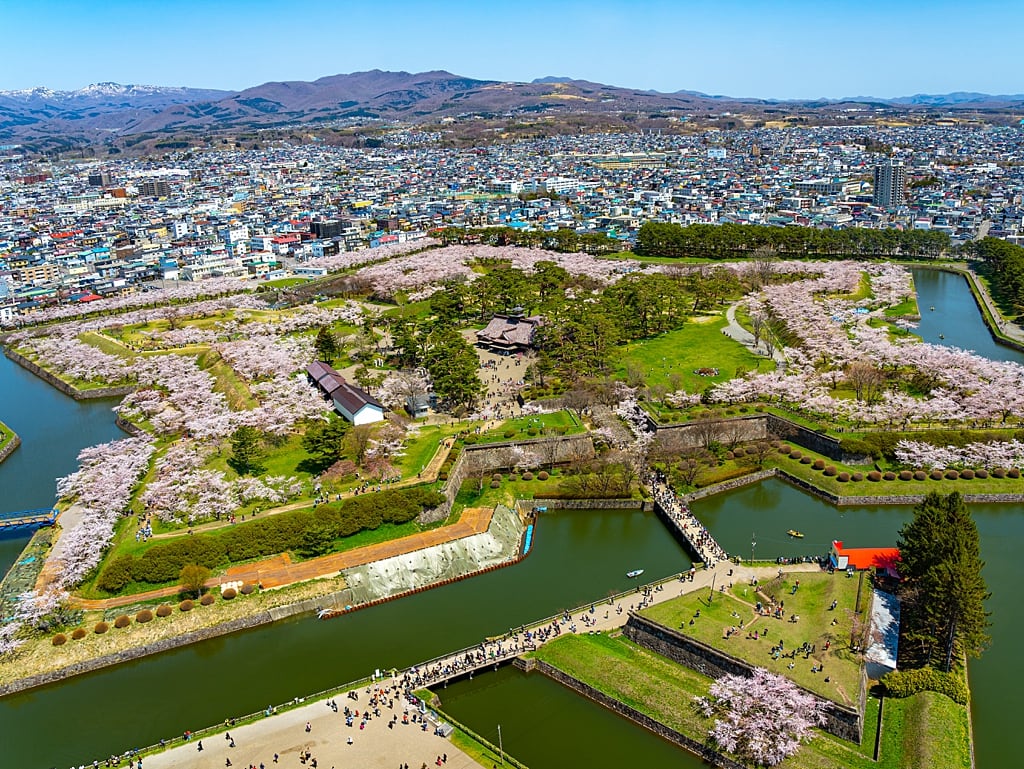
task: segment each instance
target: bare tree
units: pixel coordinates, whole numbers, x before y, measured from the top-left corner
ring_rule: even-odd
[[[684,485],[692,487],[695,483],[700,471],[705,467],[705,456],[702,451],[694,449],[689,449],[682,456],[677,466],[679,477]]]
[[[774,450],[771,438],[757,440],[750,443],[745,446],[745,454],[759,469],[763,468],[765,463]]]
[[[876,402],[880,397],[886,381],[886,375],[881,369],[865,361],[855,361],[848,366],[846,373],[847,380],[853,386],[856,400],[870,403]]]
[[[699,444],[704,449],[708,449],[712,444],[720,442],[722,437],[722,419],[716,414],[700,418],[692,422],[692,429],[696,436]]]

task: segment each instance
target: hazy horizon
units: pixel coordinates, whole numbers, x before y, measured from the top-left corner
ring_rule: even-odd
[[[298,7],[269,0],[107,2],[101,5],[79,0],[43,0],[30,4],[3,4],[0,22],[8,32],[0,90],[25,90],[38,87],[72,91],[96,82],[204,88],[238,91],[270,81],[310,81],[335,74],[375,69],[418,72],[442,69],[474,79],[527,82],[544,76],[566,76],[623,87],[666,92],[689,90],[740,98],[809,99],[867,96],[886,98],[958,92],[1017,95],[1024,87],[1007,60],[1024,17],[1024,4],[985,0],[967,6],[948,0],[838,2],[824,5],[808,0],[778,0],[771,4],[748,0],[692,1],[688,0],[557,0],[535,8],[501,0],[485,4],[461,0],[439,3],[393,0],[358,5],[312,0]]]

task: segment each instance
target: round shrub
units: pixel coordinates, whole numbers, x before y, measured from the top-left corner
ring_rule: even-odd
[[[829,465],[824,468],[822,472],[826,476],[832,477],[837,475],[837,468],[833,466]]]
[[[114,627],[119,629],[123,629],[129,627],[131,623],[131,619],[126,615],[120,615],[115,619],[114,623]]]
[[[138,623],[147,623],[153,620],[154,616],[153,611],[146,609],[137,613],[135,620]]]
[[[799,449],[791,448],[789,454],[791,458],[795,459],[799,459],[802,457],[802,453]]]
[[[964,469],[960,472],[960,476],[962,479],[969,480],[974,479],[975,475],[974,470],[968,468]]]
[[[818,470],[823,470],[825,467],[825,463],[823,459],[818,459],[813,461],[813,469]]]
[[[735,457],[742,457],[746,454],[745,450],[741,447],[734,449],[733,453]]]
[[[922,470],[918,470],[913,473],[914,480],[919,481],[925,481],[928,477],[926,473]]]
[[[883,478],[880,472],[873,470],[867,473],[867,479],[872,482],[878,482]]]
[[[943,479],[943,471],[938,468],[933,468],[930,473],[930,478],[937,481]]]
[[[741,413],[747,413],[750,409],[746,406],[740,406],[738,410],[740,414]]]
[[[725,414],[727,416],[733,416],[737,413],[735,409],[726,409]]]
[[[762,413],[764,412],[765,408],[763,405],[758,405],[754,407],[755,412]]]
[[[851,476],[851,480],[855,482],[861,482],[864,478],[864,474],[861,472],[854,472]]]
[[[944,475],[945,478],[951,480],[957,480],[959,477],[959,472],[954,469],[947,469]]]
[[[64,645],[68,641],[67,636],[62,633],[59,633],[52,637],[52,646],[60,646]]]
[[[809,456],[804,456],[800,458],[800,463],[806,465],[811,465],[814,460]]]
[[[882,476],[883,480],[887,481],[891,481],[896,479],[896,474],[890,471],[886,471]]]
[[[492,480],[490,484],[490,488],[495,489],[496,489],[500,488],[501,484],[502,483],[498,480]]]
[[[1001,479],[1006,476],[1006,469],[999,467],[992,469],[991,474],[993,478]]]
[[[215,601],[214,595],[207,593],[202,596],[199,600],[200,605],[205,606],[212,605]]]
[[[540,471],[537,476],[538,480],[542,481],[546,481],[550,477],[547,471]]]
[[[988,479],[989,475],[988,471],[983,468],[975,470],[975,476],[980,479]]]
[[[1020,470],[1015,467],[1007,470],[1006,477],[1012,479],[1016,479],[1020,477]]]
[[[241,587],[239,592],[243,595],[249,595],[253,593],[255,589],[255,585],[252,583],[244,583]]]
[[[94,634],[103,634],[109,631],[109,625],[105,622],[101,621],[94,626]]]
[[[72,640],[80,640],[86,636],[86,630],[83,628],[76,628],[71,635]]]
[[[478,443],[479,439],[478,435],[469,435],[464,438],[464,443],[468,445],[472,445]]]
[[[502,474],[500,473],[496,473],[492,474],[492,481],[498,481],[500,482],[503,478]]]
[[[449,475],[447,470],[441,470],[438,474],[438,479],[442,481],[444,481],[448,480]]]
[[[844,471],[837,474],[837,480],[840,482],[849,482],[850,478],[850,474]],[[827,470],[826,473],[827,475]]]
[[[781,449],[782,444],[781,441],[777,440],[771,440],[769,444],[771,446],[774,448]]]
[[[189,599],[181,601],[178,607],[181,612],[187,612],[191,611],[194,607],[194,602]]]
[[[734,459],[736,455],[734,452],[730,451],[725,453],[725,458],[726,460],[730,460]]]
[[[156,611],[156,616],[161,617],[165,617],[169,616],[172,612],[172,608],[168,605],[165,604],[158,607]]]
[[[526,481],[530,481],[533,480],[534,476],[532,472],[528,471],[527,471],[522,474],[522,480]]]
[[[535,427],[530,426],[527,431],[528,436],[532,437],[537,435],[539,430]]]
[[[508,429],[503,432],[503,437],[508,438],[513,438],[516,433],[517,432],[513,429]]]
[[[793,448],[787,444],[782,444],[777,447],[780,454],[790,454]]]
[[[237,595],[237,591],[233,588],[230,587],[221,591],[221,597],[225,600],[230,600],[234,599]]]
[[[908,470],[902,470],[899,474],[899,480],[904,481],[908,481],[913,479],[913,473]]]

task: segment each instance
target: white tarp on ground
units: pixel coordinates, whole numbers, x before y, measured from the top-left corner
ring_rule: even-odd
[[[876,589],[873,597],[868,647],[865,656],[868,678],[877,679],[886,673],[896,669],[897,662],[900,616],[900,608],[899,599],[892,594]]]

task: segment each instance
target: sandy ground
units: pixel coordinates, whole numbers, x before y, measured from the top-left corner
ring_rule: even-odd
[[[359,701],[354,701],[341,694],[335,697],[338,713],[321,700],[246,726],[234,728],[203,739],[203,751],[198,750],[199,741],[194,737],[183,745],[144,759],[144,769],[188,767],[192,769],[214,769],[229,766],[247,769],[252,766],[259,767],[311,768],[313,759],[317,760],[317,769],[394,769],[407,764],[410,769],[436,766],[437,757],[447,754],[447,767],[463,769],[480,765],[444,738],[435,735],[431,723],[425,731],[420,723],[402,724],[405,702],[395,701],[393,710],[386,706],[360,730],[358,718],[350,728],[345,725],[344,710],[346,706],[361,713],[370,696],[363,690],[358,691]],[[308,750],[312,757],[303,764],[300,756]],[[387,724],[395,714],[399,722],[391,729]],[[233,749],[224,734],[229,734],[235,745]],[[278,764],[274,763],[274,753],[279,755]],[[308,733],[305,728],[307,721],[312,726]]]

